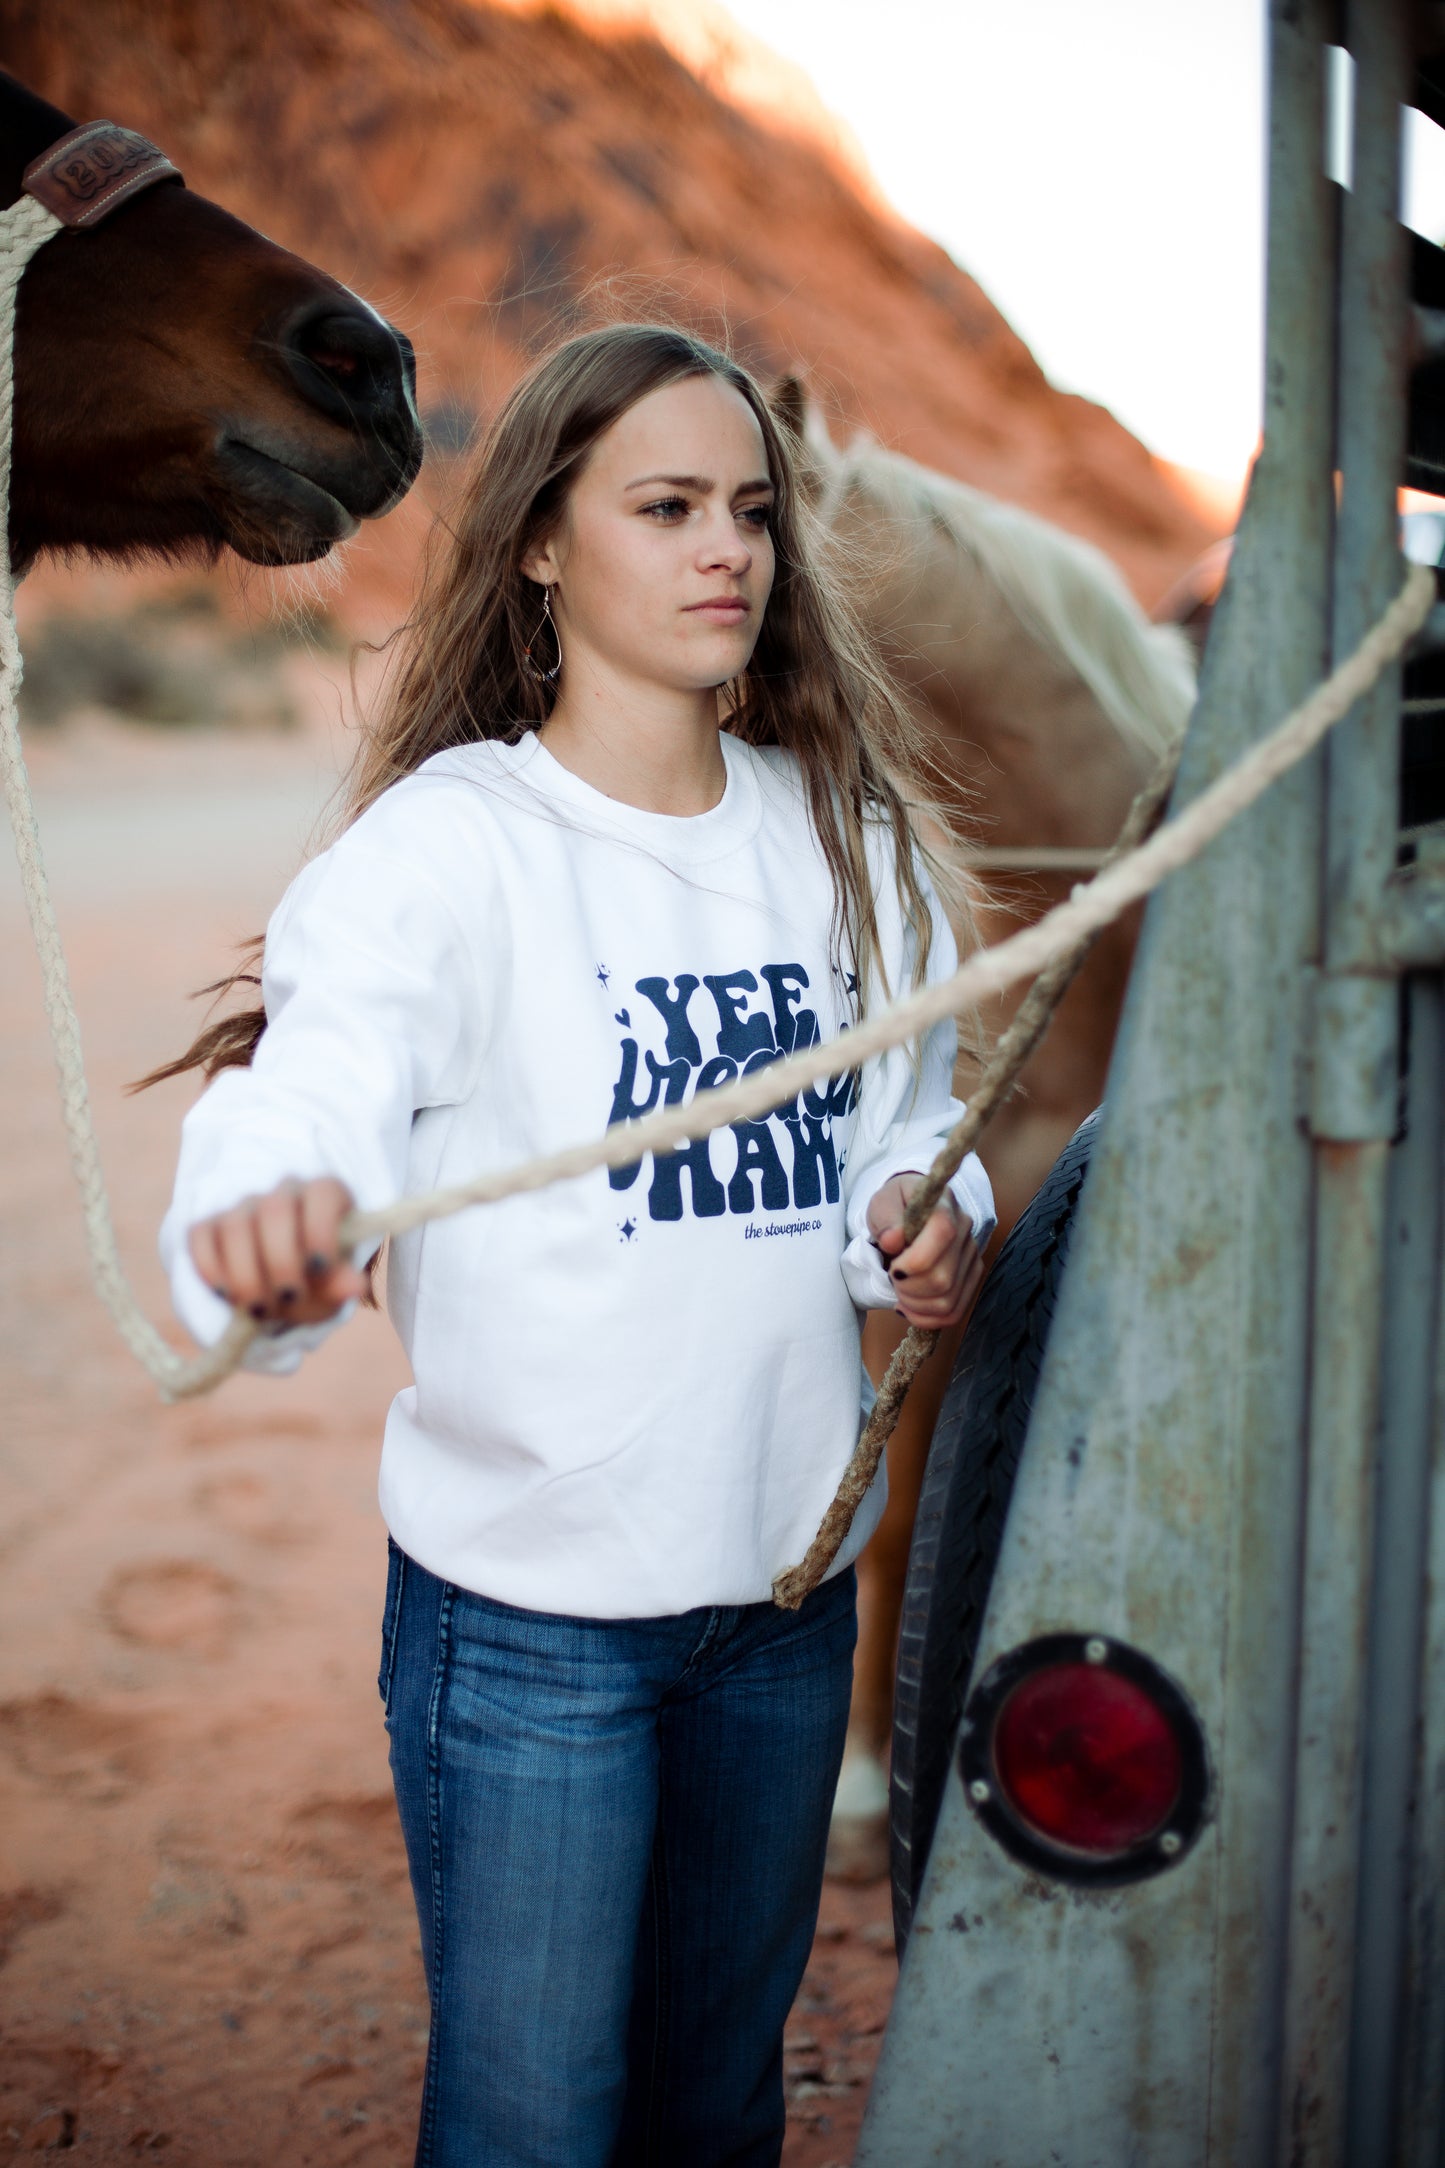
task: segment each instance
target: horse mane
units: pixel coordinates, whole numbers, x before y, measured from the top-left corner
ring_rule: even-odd
[[[1038,517],[859,437],[842,453],[827,440],[811,413],[805,438],[823,476],[819,513],[829,526],[852,491],[864,492],[890,523],[896,540],[919,548],[938,533],[973,559],[1032,638],[1082,680],[1119,736],[1158,758],[1181,740],[1195,696],[1195,661],[1188,638],[1175,626],[1153,624],[1143,613],[1114,564],[1098,549]]]

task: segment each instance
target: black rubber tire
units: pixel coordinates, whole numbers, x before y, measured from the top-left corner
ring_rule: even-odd
[[[901,1621],[890,1782],[890,1850],[895,1933],[900,1957],[910,1930],[972,1667],[1099,1117],[1097,1110],[1081,1125],[1002,1247],[960,1346],[931,1444],[911,1546]]]

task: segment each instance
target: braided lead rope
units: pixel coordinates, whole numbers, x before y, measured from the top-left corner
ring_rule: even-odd
[[[1433,573],[1413,566],[1400,593],[1350,657],[1267,737],[1259,741],[1177,818],[1033,925],[966,960],[952,978],[891,1005],[831,1042],[809,1048],[689,1104],[611,1127],[602,1137],[450,1188],[401,1199],[379,1211],[350,1213],[339,1228],[343,1244],[353,1246],[397,1234],[471,1206],[527,1192],[676,1146],[733,1122],[768,1114],[805,1087],[854,1068],[1045,968],[1107,925],[1200,851],[1279,776],[1303,757],[1369,688],[1422,624],[1434,600]],[[43,974],[45,1004],[59,1077],[62,1112],[96,1286],[127,1344],[168,1401],[210,1391],[236,1368],[257,1330],[249,1316],[235,1315],[214,1347],[188,1359],[172,1351],[139,1308],[118,1256],[85,1084],[78,1023],[44,865],[19,732],[17,700],[21,669],[7,541],[16,299],[25,264],[60,224],[33,199],[25,196],[0,216],[0,764],[32,931]]]
[[[14,329],[20,280],[32,256],[63,227],[61,221],[35,198],[25,193],[0,214],[0,766],[32,935],[40,964],[67,1146],[80,1197],[94,1284],[123,1338],[167,1399],[205,1386],[189,1383],[198,1366],[172,1351],[141,1310],[120,1260],[89,1105],[78,1022],[45,867],[19,730],[17,702],[22,672],[8,543],[10,470],[14,399]],[[225,1350],[225,1374],[238,1360],[255,1332],[250,1318],[232,1319],[219,1346],[202,1359],[209,1373]]]

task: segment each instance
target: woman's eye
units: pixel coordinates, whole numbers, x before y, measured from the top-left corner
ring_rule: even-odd
[[[670,523],[687,514],[689,507],[686,499],[674,496],[652,502],[642,507],[643,513],[664,523]]]
[[[742,508],[737,516],[756,532],[765,531],[769,523],[770,507],[762,504]]]

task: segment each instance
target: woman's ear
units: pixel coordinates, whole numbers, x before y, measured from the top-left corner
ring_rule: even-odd
[[[521,560],[520,569],[526,578],[543,587],[550,587],[557,584],[560,574],[550,542],[543,547],[530,553]]]

